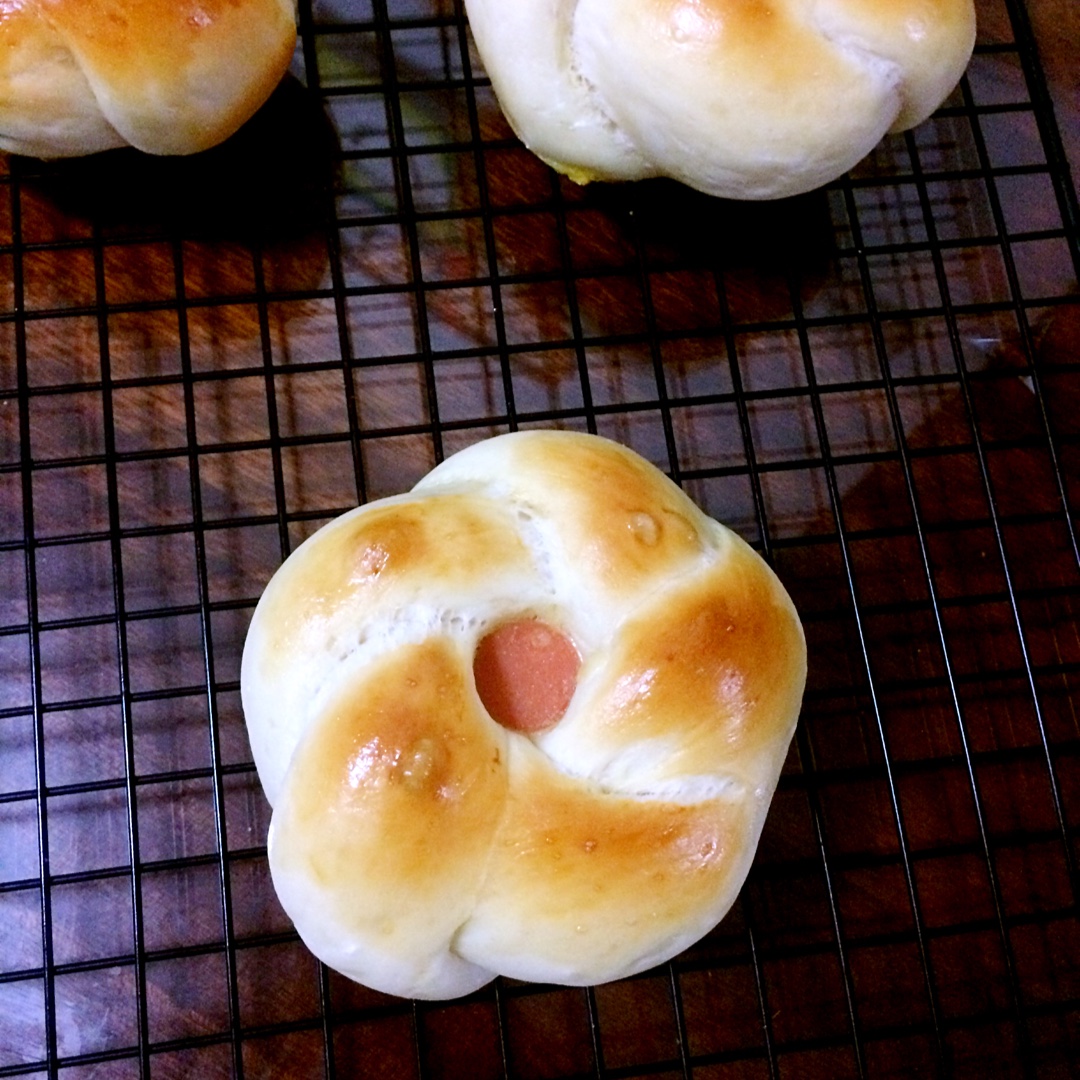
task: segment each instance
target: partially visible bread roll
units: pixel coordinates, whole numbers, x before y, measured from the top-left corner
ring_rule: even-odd
[[[969,60],[976,34],[973,0],[514,0],[465,0],[476,44],[505,114],[523,142],[548,163],[577,181],[635,179],[665,174],[709,194],[737,199],[768,199],[805,192],[837,178],[864,157],[887,132],[909,128],[927,118],[957,84]]]
[[[288,66],[296,41],[294,0],[4,0],[0,5],[0,149],[45,158],[76,156],[128,145],[153,154],[190,154],[218,144],[240,127],[270,95]]]
[[[712,928],[732,905],[747,874],[799,713],[806,672],[805,642],[795,609],[777,578],[751,547],[702,512],[663,474],[628,449],[591,435],[532,431],[482,441],[439,465],[408,494],[367,504],[324,527],[291,555],[268,585],[254,614],[242,658],[241,693],[255,762],[272,810],[268,856],[278,897],[310,949],[329,966],[368,986],[405,997],[450,998],[471,992],[501,973],[521,979],[578,985],[608,981],[649,968],[677,954]]]

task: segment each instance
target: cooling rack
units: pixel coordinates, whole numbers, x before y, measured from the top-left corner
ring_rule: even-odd
[[[1080,470],[1080,217],[1068,162],[1077,166],[1076,14],[1068,3],[980,0],[980,41],[964,83],[927,124],[886,141],[851,174],[821,192],[770,206],[732,206],[663,182],[579,188],[553,175],[517,143],[501,118],[457,7],[447,0],[338,0],[301,7],[301,43],[292,73],[265,109],[229,144],[194,159],[160,163],[124,151],[69,164],[5,159],[0,177],[0,1077],[766,1078],[1076,1076],[1080,1044],[1080,926],[1076,917],[1080,774],[1077,487]],[[321,968],[301,945],[273,896],[264,853],[268,814],[250,759],[238,698],[238,660],[254,601],[283,556],[318,526],[358,502],[404,490],[445,455],[493,433],[533,425],[597,431],[638,449],[768,557],[803,612],[812,664],[804,712],[749,880],[730,916],[702,942],[660,969],[606,987],[568,989],[501,981],[461,1002],[422,1005],[370,993]]]

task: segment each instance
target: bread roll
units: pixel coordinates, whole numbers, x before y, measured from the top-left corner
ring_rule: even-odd
[[[803,193],[837,178],[864,157],[887,132],[907,129],[929,116],[960,80],[976,38],[973,0],[514,0],[465,0],[477,47],[507,118],[524,143],[548,163],[578,182],[669,176],[707,193],[734,199],[767,199]]]
[[[230,136],[268,97],[287,69],[296,40],[294,0],[5,0],[0,5],[0,149],[43,158],[78,156],[130,144],[152,154],[187,154],[206,149]]]
[[[663,473],[618,444],[590,435],[533,431],[483,441],[444,461],[407,494],[367,504],[325,526],[292,554],[269,583],[253,616],[242,659],[241,690],[254,759],[272,810],[268,858],[278,896],[308,947],[329,966],[378,991],[437,1000],[470,993],[497,975],[571,985],[596,984],[644,970],[684,950],[723,918],[745,880],[799,712],[807,662],[801,625],[788,595],[762,559],[733,533],[706,516]],[[575,658],[569,703],[524,730],[495,721],[482,696],[478,649],[510,627],[524,627],[527,644],[569,642]],[[562,664],[555,649],[515,677],[526,684]]]

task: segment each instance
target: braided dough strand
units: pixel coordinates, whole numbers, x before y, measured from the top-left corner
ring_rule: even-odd
[[[217,144],[238,129],[269,96],[289,65],[296,41],[295,0],[6,0],[0,4],[0,149],[47,158],[87,154],[130,144],[152,154],[190,154]]]
[[[735,199],[768,199],[798,194],[834,180],[868,154],[887,132],[910,128],[927,118],[959,82],[976,41],[973,0],[517,0],[465,0],[470,23],[483,63],[507,118],[526,146],[577,182],[669,176],[710,194]]]

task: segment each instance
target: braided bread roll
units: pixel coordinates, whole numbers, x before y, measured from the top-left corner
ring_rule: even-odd
[[[808,191],[839,177],[865,156],[887,132],[909,129],[929,116],[959,82],[976,40],[973,0],[618,0],[465,0],[476,44],[503,111],[523,142],[548,163],[578,182],[670,176],[709,194],[738,199],[769,199]]]
[[[289,65],[296,39],[294,0],[5,0],[0,5],[0,149],[43,158],[78,156],[130,144],[151,154],[188,154],[216,145],[238,129],[270,95]]]
[[[495,437],[448,458],[407,494],[367,504],[325,526],[292,554],[268,585],[254,613],[243,655],[241,688],[253,754],[272,812],[268,857],[278,897],[310,949],[329,966],[368,986],[405,997],[447,998],[469,993],[500,973],[521,979],[579,985],[608,981],[651,967],[677,954],[713,927],[731,906],[747,874],[800,708],[806,665],[803,631],[789,597],[762,559],[734,534],[703,514],[667,477],[631,451],[593,435],[535,431]],[[573,653],[568,690],[549,714],[508,727],[492,718],[504,705],[477,686],[488,681],[480,657],[508,628],[531,639],[507,688],[511,696],[531,681],[565,683],[567,647]]]

